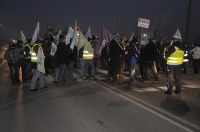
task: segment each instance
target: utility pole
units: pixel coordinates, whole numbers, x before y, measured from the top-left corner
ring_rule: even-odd
[[[189,30],[190,20],[190,16],[191,8],[192,0],[189,0],[188,3],[187,15],[186,20],[186,29],[185,38],[185,42],[188,43],[188,36]]]

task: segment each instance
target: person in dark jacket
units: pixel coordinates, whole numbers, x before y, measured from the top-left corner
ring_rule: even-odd
[[[5,52],[4,57],[5,60],[7,60],[10,71],[10,76],[12,85],[16,85],[17,84],[18,74],[16,74],[18,69],[17,70],[18,62],[17,52],[15,48],[15,43],[11,42],[9,42],[9,44],[8,48]]]
[[[67,81],[67,75],[68,69],[69,59],[68,57],[69,51],[67,51],[67,47],[65,43],[65,40],[63,35],[60,35],[59,39],[59,43],[57,49],[57,61],[59,69],[58,81],[57,82],[56,86],[60,86],[62,83],[62,85],[66,85]]]
[[[165,91],[165,94],[171,95],[173,89],[174,83],[175,81],[175,88],[176,88],[175,92],[176,94],[180,94],[181,93],[181,89],[182,71],[182,66],[184,58],[184,56],[185,46],[182,44],[181,39],[182,39],[181,36],[179,29],[178,28],[176,32],[173,36],[174,39],[172,41],[169,48],[166,50],[165,54],[167,62],[167,91]]]
[[[109,66],[110,64],[108,73],[111,75],[111,80],[112,82],[116,81],[117,77],[117,74],[119,74],[121,69],[121,57],[124,53],[124,52],[123,48],[121,44],[121,40],[119,36],[117,36],[111,40],[110,44],[109,57],[110,59]]]
[[[134,84],[135,76],[134,78],[136,69],[138,57],[139,45],[138,47],[139,41],[138,39],[134,37],[130,43],[128,49],[128,50],[124,53],[128,55],[129,65],[130,63],[129,72],[130,80],[129,84],[132,85]]]
[[[26,80],[25,77],[25,70],[24,55],[24,51],[22,47],[22,45],[23,45],[21,40],[17,40],[16,48],[18,60],[17,72],[16,73],[18,78],[17,79],[18,82],[21,82]],[[20,73],[19,75],[20,71],[20,67],[21,69],[21,77],[23,78],[20,78]]]
[[[69,82],[73,81],[74,80],[75,80],[73,76],[74,66],[75,68],[75,63],[77,60],[78,49],[76,45],[75,45],[73,49],[70,48],[70,47],[72,40],[73,39],[70,39],[70,42],[67,46],[67,50],[69,54],[68,56],[69,60],[69,69],[67,70],[69,70],[67,79],[68,79]]]
[[[149,43],[145,46],[144,53],[144,59],[145,69],[145,73],[144,82],[149,82],[150,74],[150,70],[153,74],[155,83],[156,81],[160,81],[159,76],[158,78],[157,72],[156,61],[158,60],[159,54],[159,53],[156,46],[156,40],[155,38],[151,38],[150,40],[149,38]]]

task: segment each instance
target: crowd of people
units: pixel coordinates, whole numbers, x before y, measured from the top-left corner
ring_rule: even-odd
[[[28,42],[23,44],[22,40],[17,40],[17,42],[9,42],[7,51],[5,53],[4,57],[7,61],[9,66],[12,85],[14,85],[31,80],[30,85],[30,91],[35,91],[39,89],[36,86],[36,82],[39,77],[39,88],[49,88],[45,83],[44,75],[48,76],[49,72],[53,70],[53,81],[56,86],[66,85],[66,84],[76,80],[73,75],[74,69],[80,65],[80,75],[83,80],[89,79],[94,80],[97,73],[97,63],[101,62],[101,68],[108,71],[107,79],[109,79],[113,84],[119,78],[124,78],[123,71],[125,70],[129,71],[129,78],[130,76],[129,84],[134,85],[135,78],[143,78],[144,82],[148,83],[150,78],[153,77],[155,83],[161,81],[158,73],[158,69],[167,75],[168,90],[164,93],[171,95],[173,86],[175,83],[176,87],[175,94],[181,94],[181,83],[182,69],[184,62],[184,57],[186,49],[185,45],[182,43],[182,39],[179,31],[177,30],[171,43],[162,43],[158,41],[154,37],[150,38],[148,43],[144,45],[140,44],[140,40],[134,36],[130,41],[125,37],[120,36],[120,34],[116,34],[110,42],[106,45],[102,51],[101,56],[98,56],[96,52],[98,40],[98,38],[94,36],[88,37],[86,43],[82,47],[72,46],[72,39],[66,45],[65,36],[61,34],[59,38],[59,42],[55,42],[54,38],[51,36],[40,38],[31,46]],[[196,44],[194,48],[188,51],[193,57],[194,74],[199,74],[200,60],[200,47]],[[19,76],[20,68],[21,68],[22,78],[20,81]],[[53,41],[57,48],[52,49],[52,45]],[[50,51],[55,50],[53,54]],[[176,82],[174,83],[174,78]]]

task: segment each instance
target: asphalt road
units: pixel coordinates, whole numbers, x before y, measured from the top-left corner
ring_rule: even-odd
[[[29,91],[30,81],[15,86],[11,86],[9,76],[9,70],[6,62],[2,60],[0,67],[0,132],[166,132],[200,131],[200,117],[199,115],[200,107],[199,80],[188,75],[184,75],[183,88],[181,95],[174,94],[170,96],[163,94],[165,87],[165,76],[162,74],[158,74],[161,78],[162,82],[158,83],[151,82],[147,84],[138,78],[134,86],[129,86],[127,82],[129,78],[120,79],[114,84],[105,81],[106,72],[102,70],[98,69],[98,74],[95,81],[87,80],[82,80],[79,76],[79,70],[76,70],[74,74],[77,80],[66,86],[57,87],[52,81],[53,81],[51,74],[45,77],[47,84],[49,88],[36,91],[35,92]]]

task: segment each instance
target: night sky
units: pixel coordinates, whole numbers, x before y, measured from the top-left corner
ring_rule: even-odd
[[[142,29],[137,27],[138,18],[143,18],[151,20],[150,25],[148,32],[153,32],[156,28],[158,36],[160,33],[164,36],[172,37],[172,35],[176,32],[176,28],[179,27],[183,38],[185,34],[186,20],[188,5],[188,0],[101,0],[97,1],[93,0],[47,0],[49,1],[41,0],[1,0],[0,5],[0,24],[4,25],[4,27],[0,27],[0,39],[2,40],[8,38],[20,37],[20,31],[22,30],[27,38],[33,37],[32,36],[38,21],[40,22],[40,34],[43,35],[47,32],[47,25],[49,24],[54,26],[54,31],[64,30],[65,28],[70,26],[74,27],[75,19],[83,32],[87,32],[88,28],[90,27],[93,35],[98,35],[103,24],[108,25],[111,30],[114,30],[119,33],[126,33],[127,37],[137,29],[141,30]],[[189,40],[192,42],[198,39],[200,42],[200,0],[192,0],[191,14],[190,19]],[[113,29],[112,22],[112,18],[115,18],[115,26]]]

